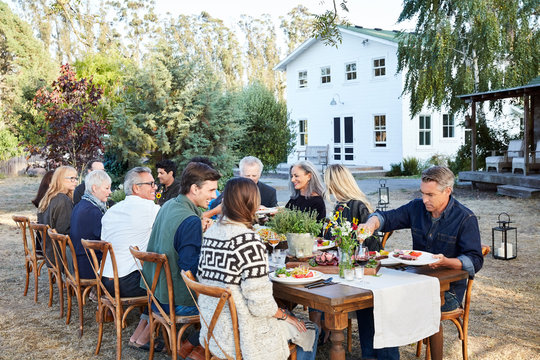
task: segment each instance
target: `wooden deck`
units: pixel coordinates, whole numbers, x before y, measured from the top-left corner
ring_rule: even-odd
[[[474,188],[476,183],[491,184],[498,186],[498,192],[502,195],[524,198],[527,198],[540,196],[540,174],[529,175],[525,176],[521,174],[503,173],[480,171],[465,171],[459,173],[459,180],[462,182],[467,181],[471,182]]]

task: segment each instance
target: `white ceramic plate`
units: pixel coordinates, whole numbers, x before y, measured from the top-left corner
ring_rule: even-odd
[[[395,265],[402,263],[395,258],[393,257],[389,257],[380,260],[382,265],[388,266]]]
[[[426,265],[439,261],[439,259],[435,258],[433,258],[433,254],[423,251],[419,251],[415,250],[415,251],[423,253],[415,260],[404,260],[398,257],[394,257],[394,252],[391,252],[388,257],[396,260],[401,263],[408,265],[416,265],[420,266],[422,265]],[[411,251],[409,250],[403,250],[406,251]]]
[[[317,246],[317,242],[316,239],[313,247],[313,251],[323,251],[329,249],[334,248],[336,245],[334,241],[330,241],[329,245],[323,246]]]
[[[274,272],[270,273],[269,276],[272,281],[278,282],[286,284],[297,285],[307,284],[318,280],[322,278],[322,273],[318,271],[313,270],[309,270],[313,272],[313,277],[307,278],[302,278],[284,277],[286,278],[281,277],[277,277]]]
[[[259,209],[256,213],[258,215],[273,214],[277,212],[278,210],[278,208],[274,207],[270,208]]]

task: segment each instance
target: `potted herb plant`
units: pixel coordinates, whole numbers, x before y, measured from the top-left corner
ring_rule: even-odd
[[[299,258],[311,255],[313,252],[313,246],[314,242],[313,237],[318,235],[321,230],[322,224],[317,221],[317,214],[314,212],[305,212],[298,210],[285,209],[277,212],[267,225],[270,229],[279,234],[285,234],[287,241],[290,255]]]

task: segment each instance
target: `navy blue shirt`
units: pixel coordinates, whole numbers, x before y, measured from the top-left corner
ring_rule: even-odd
[[[394,210],[383,212],[378,211],[372,215],[379,217],[381,231],[386,232],[410,227],[413,240],[413,249],[429,252],[435,254],[442,254],[448,258],[458,258],[462,263],[462,269],[468,272],[471,277],[482,268],[483,260],[478,222],[474,213],[450,196],[449,202],[438,220],[434,221],[421,199],[416,199]],[[463,298],[466,286],[466,280],[451,283],[451,288],[460,300]]]
[[[190,270],[193,274],[197,274],[200,253],[202,240],[202,231],[201,220],[198,216],[194,215],[188,217],[181,223],[176,232],[174,238],[174,247],[178,254],[178,267],[182,270],[186,271]]]

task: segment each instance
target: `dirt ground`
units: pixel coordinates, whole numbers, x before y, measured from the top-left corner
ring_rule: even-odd
[[[498,213],[507,212],[518,229],[518,257],[510,261],[495,260],[490,254],[485,259],[484,267],[476,276],[473,291],[469,337],[469,360],[522,359],[540,359],[540,313],[537,303],[540,298],[540,274],[538,256],[540,252],[540,199],[517,199],[499,196],[493,193],[456,189],[455,197],[478,215],[483,244],[491,245],[491,230],[496,224]],[[95,306],[92,302],[84,307],[84,336],[78,337],[78,320],[76,300],[74,303],[71,324],[65,325],[65,318],[59,318],[59,307],[56,288],[52,308],[47,307],[48,295],[48,282],[45,268],[39,279],[39,296],[37,305],[33,300],[34,283],[31,278],[28,295],[23,298],[24,282],[24,257],[20,234],[11,218],[13,214],[25,215],[35,220],[35,209],[30,202],[37,190],[40,178],[20,177],[0,179],[0,255],[3,260],[0,264],[0,312],[2,316],[0,323],[0,359],[87,359],[92,358],[115,359],[116,334],[111,323],[105,324],[102,347],[98,358],[93,355],[97,341],[97,326],[95,320]],[[444,326],[445,334],[444,359],[461,359],[461,346],[454,326],[449,323]],[[123,359],[147,359],[148,353],[128,347],[128,340],[138,321],[138,314],[133,313],[129,318],[128,328],[123,331]],[[391,209],[419,196],[418,191],[396,190],[391,193]],[[387,249],[410,247],[410,232],[398,231],[388,240]],[[353,329],[353,352],[347,355],[347,359],[361,359],[356,330]],[[400,347],[401,359],[415,359],[415,346]],[[329,345],[324,345],[318,350],[317,360],[328,359]],[[166,354],[156,354],[156,359],[167,359]],[[375,200],[375,194],[368,194],[371,200]],[[300,312],[300,317],[307,314]]]

